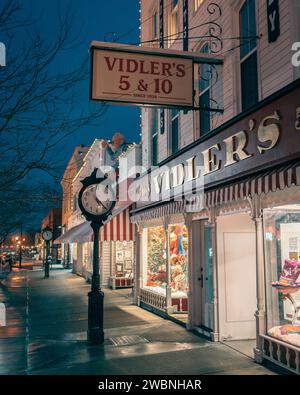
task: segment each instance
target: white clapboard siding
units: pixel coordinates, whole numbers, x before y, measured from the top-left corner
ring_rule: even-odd
[[[259,72],[261,83],[261,99],[265,98],[292,82],[293,78],[293,67],[291,61],[291,48],[292,42],[291,29],[292,19],[290,1],[288,0],[279,1],[280,17],[280,35],[275,43],[268,43],[268,31],[266,9],[266,4],[262,1],[257,2],[258,9],[257,13],[258,21],[258,25],[259,33],[263,35],[259,41],[259,63],[260,67]]]
[[[283,0],[279,1],[280,13],[280,36],[275,43],[268,43],[267,6],[266,1],[256,0],[257,33],[260,37],[258,41],[258,62],[259,100],[264,99],[293,81],[300,73],[292,66],[291,59],[292,54],[291,47],[292,43],[300,40],[300,9],[299,0]],[[223,48],[221,53],[224,57],[224,63],[221,75],[221,84],[213,92],[214,98],[224,110],[223,115],[217,114],[213,116],[212,128],[216,128],[235,116],[241,111],[240,64],[240,40],[233,37],[239,37],[239,10],[243,4],[243,0],[215,0],[214,3],[221,5],[222,15],[216,22],[222,27]],[[191,39],[205,34],[205,28],[198,26],[214,18],[207,10],[208,5],[212,6],[212,0],[204,0],[198,9],[194,10],[194,1],[189,0],[189,24],[190,32],[189,51],[199,52],[205,42],[205,39]],[[187,146],[200,136],[199,125],[199,111],[191,112],[186,114],[180,113],[180,135],[179,140],[180,148]],[[141,24],[141,41],[153,40],[152,17],[156,9],[158,13],[158,0],[141,0],[141,20],[146,22]],[[141,120],[142,126],[143,158],[143,165],[149,169],[151,162],[151,110],[143,108]],[[165,131],[164,135],[158,134],[158,162],[166,159],[170,154],[170,145],[168,130],[170,126],[170,110],[165,110]],[[165,2],[164,19],[164,36],[169,35],[169,16],[171,2]],[[177,40],[172,43],[165,42],[165,47],[182,50],[182,40]],[[183,31],[182,2],[179,0],[179,31]],[[197,70],[195,71],[195,88],[198,84]],[[206,24],[206,35],[208,29]]]

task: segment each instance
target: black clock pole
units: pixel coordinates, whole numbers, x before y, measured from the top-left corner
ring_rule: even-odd
[[[94,169],[91,175],[81,181],[83,186],[79,192],[78,198],[78,202],[80,210],[92,227],[94,236],[93,249],[93,268],[91,290],[88,294],[88,324],[87,339],[90,344],[103,344],[104,340],[103,321],[103,316],[104,294],[101,290],[100,284],[99,241],[99,233],[100,229],[109,217],[116,203],[113,184],[108,179],[107,175],[103,173],[101,177],[97,177],[98,169]],[[103,198],[103,202],[98,200],[97,195],[97,187],[101,186],[102,183],[104,195],[105,193],[107,198]]]
[[[46,252],[45,269],[45,278],[49,278],[49,264],[50,248],[50,241],[46,241]]]
[[[104,294],[101,290],[100,285],[100,276],[99,271],[100,267],[99,262],[99,234],[100,228],[102,224],[99,222],[91,222],[91,226],[93,230],[94,235],[93,250],[93,270],[92,279],[91,290],[88,295],[88,327],[87,338],[89,343],[96,344],[101,344],[104,342],[103,319],[103,308]]]

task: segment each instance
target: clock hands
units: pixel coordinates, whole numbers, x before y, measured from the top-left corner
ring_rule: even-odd
[[[108,208],[108,206],[105,206],[95,195],[96,202],[101,205],[102,205],[103,208],[107,210]]]

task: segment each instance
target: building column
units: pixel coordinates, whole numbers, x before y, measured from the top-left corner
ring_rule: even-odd
[[[184,217],[185,219],[185,225],[187,229],[188,237],[188,277],[189,281],[188,300],[188,314],[187,329],[191,329],[195,327],[195,311],[197,306],[197,302],[194,297],[195,293],[195,283],[196,279],[195,272],[195,267],[193,257],[193,236],[192,227],[193,213],[185,213]],[[199,299],[198,303],[202,302]]]
[[[170,218],[166,217],[164,222],[164,226],[166,242],[166,278],[167,282],[166,289],[166,310],[167,314],[171,314],[175,311],[174,310],[172,306],[172,296],[171,277],[171,273],[170,252],[170,247],[169,228]]]
[[[134,302],[136,305],[140,305],[140,292],[142,281],[142,273],[141,269],[142,259],[142,237],[143,229],[140,223],[135,226],[136,240],[135,262],[134,271],[134,289],[133,298]]]
[[[217,249],[217,211],[215,207],[208,208],[209,215],[209,223],[211,227],[212,246],[213,250],[213,302],[212,300],[213,306],[213,331],[211,334],[211,340],[215,342],[219,341],[219,323],[218,300],[218,272]]]
[[[254,358],[257,363],[262,363],[263,359],[263,341],[261,335],[264,335],[266,331],[266,324],[265,301],[265,273],[264,250],[263,215],[262,217],[261,199],[257,194],[253,197],[248,199],[251,207],[251,217],[255,224],[256,250],[256,282],[257,304],[257,309],[255,313],[256,325],[256,346],[254,349]]]

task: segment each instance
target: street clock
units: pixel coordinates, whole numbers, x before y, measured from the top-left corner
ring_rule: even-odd
[[[92,174],[81,181],[83,185],[79,193],[78,199],[78,203],[81,211],[87,220],[93,222],[98,223],[102,223],[106,221],[116,203],[115,193],[112,182],[108,179],[106,174],[99,178],[97,176],[97,169],[95,169]]]
[[[42,233],[42,237],[44,241],[48,241],[52,240],[53,236],[53,234],[52,230],[48,227],[44,228],[46,229],[43,229]]]
[[[78,198],[78,202],[81,212],[90,223],[93,230],[94,237],[93,244],[93,269],[91,285],[91,290],[88,295],[88,322],[87,341],[93,344],[102,344],[104,341],[103,318],[103,304],[104,294],[101,290],[99,255],[99,232],[101,227],[108,218],[112,211],[116,203],[116,196],[113,184],[109,178],[105,175],[97,178],[97,169],[95,169],[90,176],[81,181],[82,185]]]

